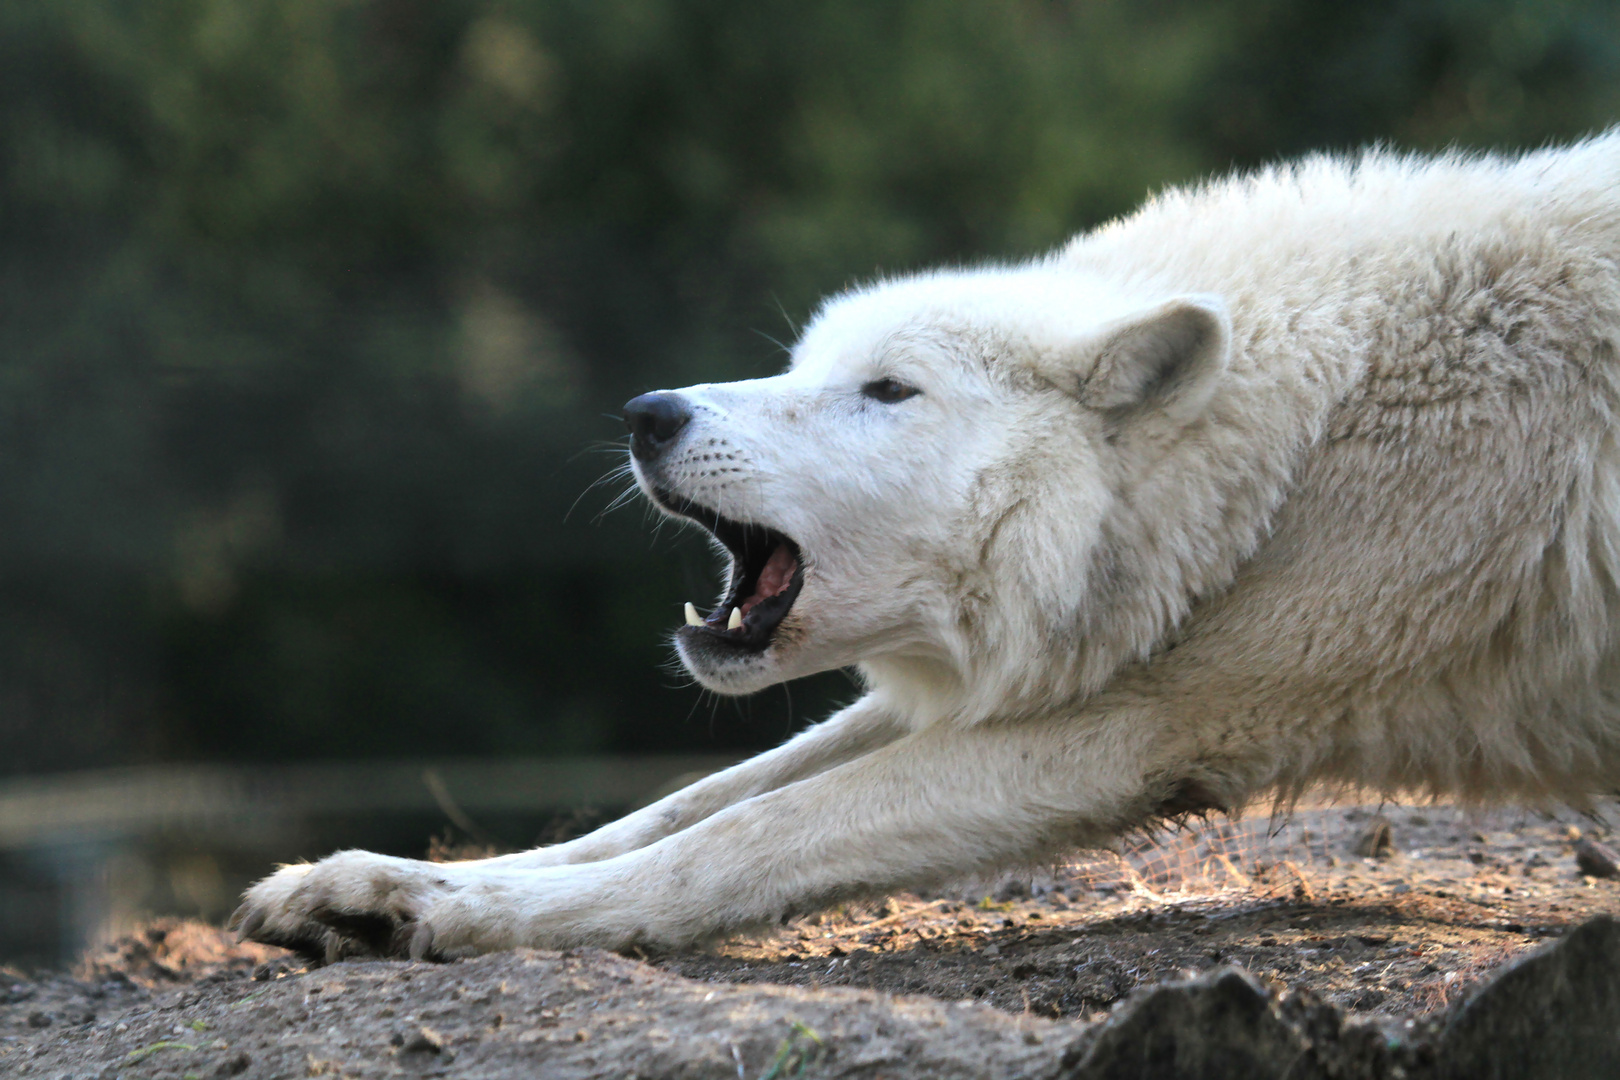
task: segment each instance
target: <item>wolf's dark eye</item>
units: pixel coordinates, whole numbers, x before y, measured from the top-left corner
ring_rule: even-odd
[[[921,390],[893,379],[882,379],[867,383],[861,389],[862,395],[885,404],[894,404],[920,394]]]

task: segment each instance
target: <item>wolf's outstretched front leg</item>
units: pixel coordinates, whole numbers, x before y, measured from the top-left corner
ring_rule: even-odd
[[[392,948],[418,956],[453,957],[518,946],[679,946],[858,895],[886,892],[1049,855],[1068,846],[1101,840],[1140,817],[1157,781],[1150,776],[1151,724],[1123,723],[1094,726],[1048,722],[955,729],[938,726],[913,733],[843,765],[738,803],[653,844],[602,861],[540,868],[502,866],[432,867],[379,888],[361,869],[334,860],[306,876],[287,915],[340,929],[367,918],[400,927]]]
[[[529,868],[599,861],[641,848],[687,828],[732,805],[833,768],[882,747],[902,736],[906,730],[888,709],[869,695],[775,748],[705,778],[573,841],[484,861],[482,865]]]
[[[891,713],[867,697],[774,749],[697,782],[574,841],[512,855],[440,865],[358,851],[342,852],[318,863],[284,867],[251,888],[231,921],[244,936],[332,959],[345,955],[395,951],[394,939],[408,920],[440,893],[473,871],[531,869],[604,860],[647,846],[735,804],[817,774],[889,744],[904,732]],[[340,907],[331,907],[333,897],[341,897]]]

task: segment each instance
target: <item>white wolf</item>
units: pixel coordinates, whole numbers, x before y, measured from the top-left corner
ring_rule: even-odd
[[[706,619],[690,607],[676,639],[682,661],[704,686],[729,694],[844,665],[859,668],[866,696],[785,744],[572,842],[504,858],[439,865],[352,851],[279,871],[250,890],[238,917],[244,935],[313,951],[455,956],[515,946],[678,946],[838,901],[1041,859],[1155,820],[1325,783],[1493,800],[1577,802],[1620,784],[1620,131],[1575,146],[1514,157],[1323,157],[1164,195],[1035,262],[889,279],[828,301],[775,377],[646,395],[627,405],[637,479],[658,506],[709,529],[732,557],[725,595]]]

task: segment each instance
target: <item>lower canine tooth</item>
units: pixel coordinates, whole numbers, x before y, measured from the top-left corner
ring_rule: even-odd
[[[693,603],[686,602],[684,610],[685,621],[688,626],[700,626],[704,625],[703,621],[699,616]]]
[[[741,627],[743,622],[743,616],[740,607],[732,608],[728,621],[727,630],[735,630]]]

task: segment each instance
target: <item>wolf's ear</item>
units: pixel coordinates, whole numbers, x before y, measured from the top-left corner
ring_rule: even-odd
[[[1083,374],[1077,392],[1086,404],[1124,417],[1151,409],[1179,425],[1194,419],[1207,403],[1228,363],[1232,331],[1225,304],[1217,296],[1197,295],[1175,298],[1106,326],[1080,346],[1079,355],[1073,357]]]

